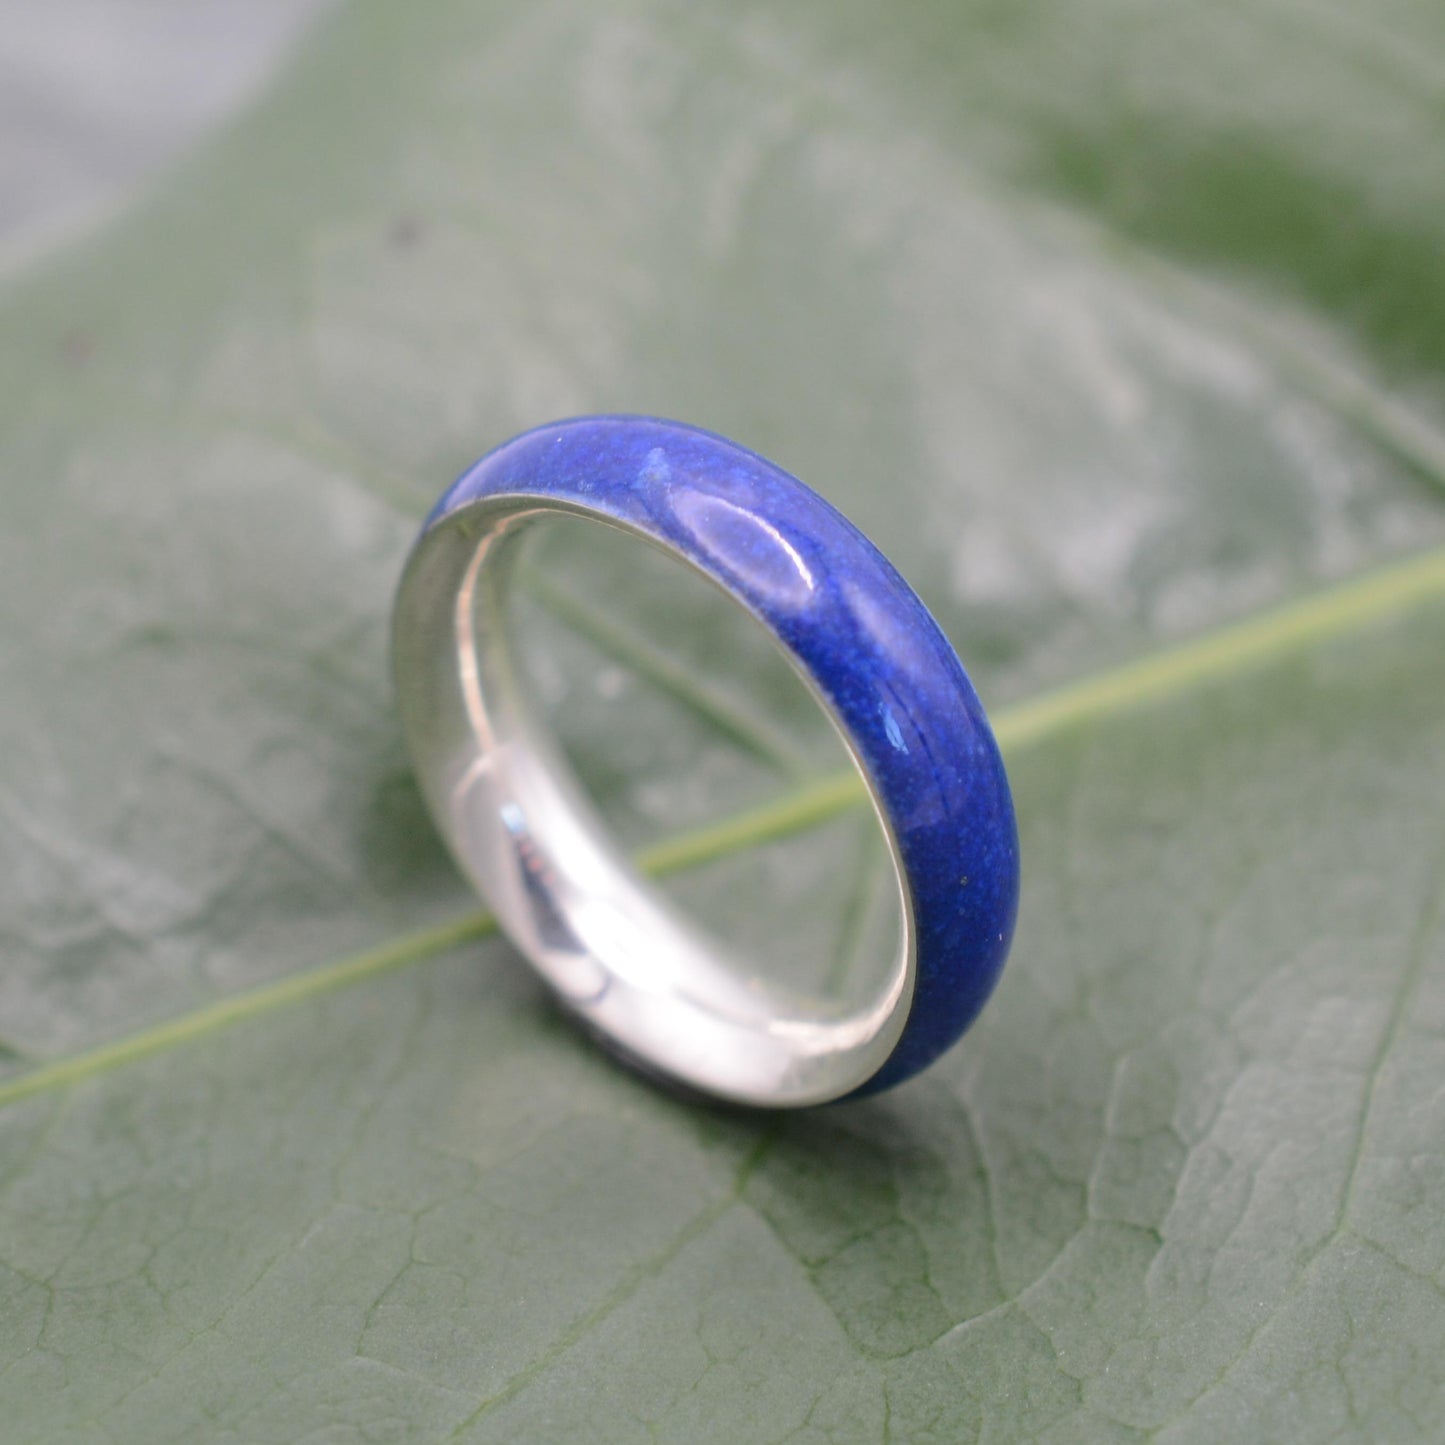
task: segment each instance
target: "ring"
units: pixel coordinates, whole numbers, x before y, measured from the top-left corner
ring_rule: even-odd
[[[740,445],[684,424],[645,417],[605,416],[561,421],[520,435],[484,457],[447,490],[421,530],[400,582],[393,619],[393,662],[402,726],[430,812],[462,870],[488,901],[503,929],[570,1008],[630,1061],[710,1095],[755,1106],[805,1106],[889,1087],[917,1073],[958,1039],[992,992],[1009,948],[1018,903],[1018,839],[1008,783],[992,732],[958,657],[917,595],[862,533],[802,482]],[[902,932],[886,983],[867,1001],[843,1009],[762,978],[665,899],[616,846],[528,698],[507,624],[507,599],[521,544],[538,523],[562,515],[621,530],[689,564],[763,625],[830,717],[859,771],[885,837],[900,901]]]

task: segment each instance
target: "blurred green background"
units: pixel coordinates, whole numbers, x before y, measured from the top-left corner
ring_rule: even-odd
[[[1445,11],[1423,0],[1158,6],[1131,0],[696,5],[682,1],[310,5],[9,0],[0,45],[0,1375],[7,1441],[874,1440],[1435,1440],[1445,1404],[1445,708]],[[881,1099],[780,1118],[707,1110],[623,1073],[570,1028],[503,941],[476,939],[470,899],[425,822],[398,736],[384,658],[390,591],[421,514],[463,464],[524,425],[612,408],[669,414],[736,436],[823,490],[895,559],[955,641],[1000,727],[1019,804],[1026,886],[1015,957],[981,1024],[929,1075]],[[584,548],[534,588],[537,663],[577,765],[625,835],[641,842],[804,793],[827,773],[810,712],[768,685],[684,593]],[[782,840],[745,828],[673,882],[688,904],[780,966],[802,954],[841,966],[875,951],[877,856],[866,820],[847,814]]]

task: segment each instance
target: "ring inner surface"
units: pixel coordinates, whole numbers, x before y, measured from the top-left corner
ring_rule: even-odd
[[[656,618],[685,605],[730,609],[731,633],[788,662],[785,671],[804,685],[831,725],[823,730],[849,743],[814,687],[773,636],[703,572],[640,533],[553,505],[499,497],[442,522],[427,539],[425,564],[454,578],[450,657],[435,656],[433,694],[450,692],[462,725],[447,727],[444,763],[422,768],[431,803],[459,856],[513,938],[573,1010],[627,1054],[705,1090],[750,1103],[798,1104],[840,1097],[872,1076],[890,1054],[905,1021],[914,979],[907,901],[895,844],[883,818],[853,814],[852,827],[870,827],[882,900],[872,930],[840,917],[855,952],[863,935],[877,952],[864,979],[841,980],[836,956],[821,971],[786,957],[770,961],[708,929],[638,869],[586,790],[557,736],[574,729],[575,693],[556,664],[557,627],[611,652],[632,645],[633,655],[599,673],[602,693],[660,663],[630,626],[621,644],[615,612],[620,590]],[[833,744],[821,758],[805,743],[803,776],[849,754]],[[704,685],[676,707],[723,707]],[[557,732],[547,722],[549,691],[563,721]],[[635,574],[623,586],[610,552]],[[677,666],[660,687],[679,687]],[[611,567],[601,598],[590,593]],[[752,901],[738,896],[732,908],[746,912]],[[893,936],[878,939],[878,916]],[[771,795],[788,790],[781,776]]]

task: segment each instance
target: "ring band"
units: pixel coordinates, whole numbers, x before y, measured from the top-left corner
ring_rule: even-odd
[[[392,656],[403,728],[430,811],[453,854],[509,936],[571,1009],[632,1060],[711,1095],[756,1106],[805,1106],[891,1086],[918,1072],[959,1038],[992,992],[1010,944],[1018,900],[1018,843],[1010,793],[994,736],[956,654],[916,594],[861,532],[796,478],[736,444],[686,425],[644,417],[608,416],[561,421],[521,435],[481,459],[444,494],[417,539],[397,592]],[[586,519],[632,534],[700,571],[768,630],[832,719],[859,770],[885,835],[904,920],[894,965],[878,995],[845,1011],[762,979],[673,907],[621,854],[528,702],[507,630],[507,596],[521,541],[536,522],[562,515]]]

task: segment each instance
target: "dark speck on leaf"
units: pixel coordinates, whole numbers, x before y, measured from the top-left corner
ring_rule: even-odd
[[[413,216],[400,216],[393,221],[389,233],[391,244],[398,250],[409,250],[418,246],[423,239],[424,229],[420,221]]]
[[[84,329],[77,329],[66,333],[61,339],[59,345],[60,358],[65,365],[78,369],[84,367],[93,357],[96,347],[94,334]]]

